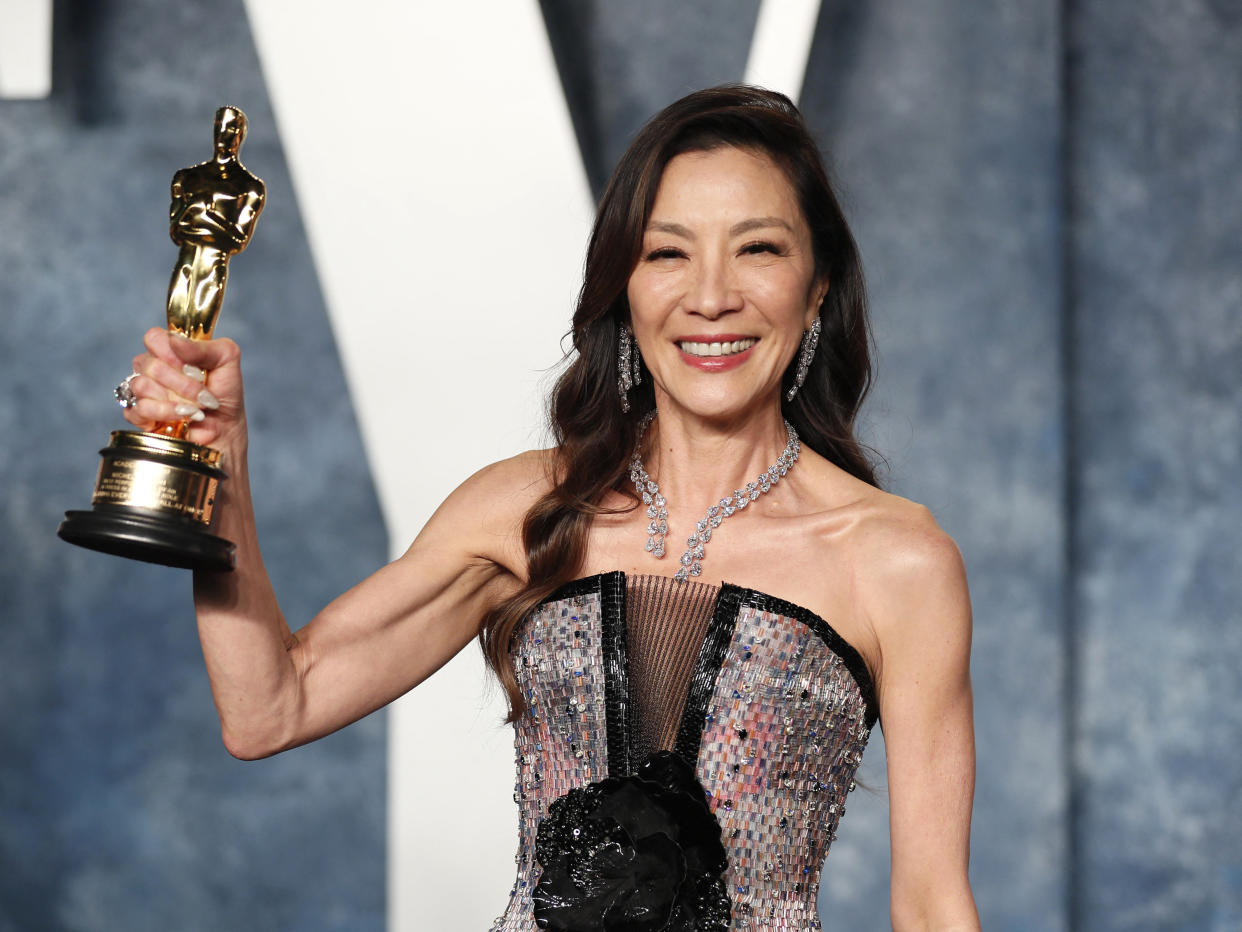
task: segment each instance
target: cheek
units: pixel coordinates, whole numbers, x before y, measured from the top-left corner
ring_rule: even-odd
[[[753,282],[749,293],[757,306],[762,309],[772,324],[779,326],[790,324],[802,325],[813,297],[811,290],[801,276],[791,275],[779,275],[766,277]]]
[[[643,318],[645,322],[649,322],[664,314],[676,296],[676,288],[671,276],[664,276],[640,271],[631,276],[627,289],[627,298],[633,318]]]

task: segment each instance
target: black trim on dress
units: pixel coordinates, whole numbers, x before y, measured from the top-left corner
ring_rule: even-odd
[[[716,681],[731,642],[741,601],[746,591],[725,582],[721,587],[713,614],[691,678],[674,748],[675,752],[691,765],[696,767],[707,709],[714,691]]]
[[[603,579],[609,574],[598,574],[593,576],[576,579],[562,585],[539,603],[540,606],[553,602],[582,595],[601,593]],[[617,572],[624,576],[622,570]]]
[[[606,733],[608,754],[608,772],[610,777],[625,777],[631,775],[633,766],[629,722],[630,691],[626,626],[626,578],[623,572],[618,571],[600,576],[601,624],[602,640],[601,655],[604,671]]]

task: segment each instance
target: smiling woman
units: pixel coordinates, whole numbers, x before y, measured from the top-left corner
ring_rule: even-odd
[[[883,721],[888,755],[893,861],[891,910],[894,928],[978,928],[966,871],[974,762],[969,675],[970,609],[959,555],[925,509],[881,491],[852,427],[870,378],[865,298],[857,251],[801,116],[785,96],[754,88],[726,87],[693,93],[653,118],[624,156],[601,202],[573,327],[575,357],[552,392],[555,448],[523,454],[480,471],[448,498],[403,556],[333,602],[295,635],[283,619],[259,554],[246,481],[246,434],[237,346],[229,341],[188,341],[150,330],[131,386],[141,400],[126,416],[140,427],[167,418],[206,384],[221,404],[195,421],[189,439],[222,448],[233,465],[219,531],[238,543],[236,573],[196,575],[195,595],[204,652],[227,747],[240,758],[263,757],[334,731],[420,684],[477,635],[509,699],[515,738],[520,829],[517,882],[495,930],[815,929],[818,879],[873,724]],[[707,565],[719,584],[699,583]]]
[[[829,282],[817,275],[810,232],[789,182],[772,160],[760,152],[726,146],[678,155],[666,166],[643,238],[642,255],[629,280],[627,293],[634,335],[654,382],[659,410],[669,415],[675,406],[686,406],[703,417],[718,418],[759,404],[775,410],[786,370],[818,313]]]

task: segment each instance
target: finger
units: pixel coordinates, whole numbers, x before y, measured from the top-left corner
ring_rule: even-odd
[[[205,414],[203,410],[192,404],[182,401],[176,401],[173,406],[173,414],[179,419],[183,419],[195,423],[202,422],[205,418]]]
[[[159,328],[151,328],[144,335],[144,342],[149,354],[160,359],[172,367],[182,369],[187,366],[205,372],[240,361],[240,349],[234,341],[226,338],[220,339],[198,340],[191,339],[180,333]],[[195,373],[186,372],[195,377]]]
[[[131,381],[131,389],[137,396],[145,396],[159,400],[186,401],[207,409],[214,410],[220,407],[218,399],[197,379],[186,374],[183,365],[177,368],[162,359],[147,355],[135,359],[135,371],[139,373],[139,377]]]
[[[134,357],[130,369],[134,374],[152,373],[147,392],[155,395],[169,391],[196,399],[205,385],[207,374],[204,369],[187,364],[181,364],[181,374],[198,383],[199,388],[187,391],[188,383],[181,381],[165,387],[158,384],[156,377],[175,368],[180,360],[172,354],[168,354],[168,358],[153,356],[149,353],[144,353]],[[143,389],[136,379],[130,378],[131,390],[140,395]],[[204,397],[200,403],[204,403],[209,407],[213,407],[213,398]]]
[[[125,410],[127,419],[135,423],[152,421],[160,422],[193,418],[196,413],[201,413],[201,407],[196,401],[188,399],[169,389],[155,379],[141,374],[135,374],[127,380],[135,403]],[[145,358],[147,368],[163,367],[163,363]]]
[[[199,408],[184,401],[171,399],[165,400],[147,397],[138,399],[134,406],[123,411],[123,416],[127,421],[143,430],[147,430],[159,424],[173,423],[187,420],[193,423],[200,423],[206,418],[205,412]]]
[[[178,366],[190,365],[209,372],[227,365],[239,363],[240,357],[240,349],[234,341],[226,338],[210,340],[193,340],[173,331],[168,337],[168,343],[172,352],[179,361]]]
[[[132,425],[142,430],[148,430],[156,423],[154,419],[146,417],[141,411],[145,410],[141,407],[147,399],[139,399],[132,406],[122,409],[122,417]]]
[[[179,368],[182,364],[171,347],[170,332],[162,328],[154,327],[149,329],[144,333],[143,342],[149,354],[171,366]]]

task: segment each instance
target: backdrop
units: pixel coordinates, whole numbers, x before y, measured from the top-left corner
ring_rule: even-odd
[[[632,132],[657,108],[695,87],[748,78],[795,95],[832,162],[869,272],[880,366],[865,433],[887,459],[887,486],[928,504],[962,547],[972,581],[978,773],[971,874],[985,929],[1224,930],[1242,926],[1242,578],[1236,554],[1242,541],[1242,256],[1242,5],[1233,0],[1009,0],[983,5],[964,0],[579,2],[350,3],[14,0],[0,4],[0,387],[0,478],[0,929],[483,929],[508,895],[515,842],[510,737],[473,647],[396,706],[309,747],[246,765],[223,752],[198,649],[186,574],[78,551],[53,537],[62,511],[87,505],[100,447],[121,423],[109,394],[161,310],[175,249],[166,238],[167,184],[174,170],[209,156],[214,108],[233,102],[251,117],[243,161],[268,183],[268,204],[250,249],[235,261],[220,330],[244,345],[260,538],[286,613],[295,625],[406,545],[443,496],[476,467],[541,441],[539,403],[571,311],[593,199]],[[887,812],[880,731],[864,758],[865,780],[824,869],[820,911],[827,929],[887,929]]]

